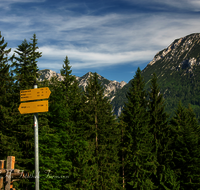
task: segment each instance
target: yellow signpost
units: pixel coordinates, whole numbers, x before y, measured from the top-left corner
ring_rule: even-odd
[[[21,90],[20,93],[20,101],[27,101],[34,100],[45,99],[49,98],[51,92],[48,87],[43,87],[45,88],[40,88],[25,90]]]
[[[21,103],[18,109],[21,114],[35,113],[42,112],[48,112],[48,100],[44,100],[46,101],[37,101],[33,102]]]
[[[48,100],[43,100],[45,101],[41,101],[29,102],[21,103],[18,109],[21,114],[25,114],[34,113],[34,134],[35,152],[35,190],[39,190],[39,150],[38,131],[38,112],[48,112]],[[37,85],[35,80],[34,89],[25,90],[21,90],[20,93],[20,101],[24,101],[37,100],[45,99],[49,98],[51,92],[48,87],[41,88],[37,88]]]

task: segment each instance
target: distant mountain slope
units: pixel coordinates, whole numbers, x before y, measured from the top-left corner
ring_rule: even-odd
[[[123,87],[126,83],[127,82],[121,81],[122,82],[112,81],[107,79],[98,74],[98,79],[99,81],[103,86],[105,88],[104,95],[109,98],[110,102],[114,98],[117,91]],[[49,69],[44,69],[37,72],[41,75],[40,76],[38,79],[39,81],[43,81],[46,77],[47,80],[49,80],[54,76],[58,77],[58,80],[61,81],[64,79],[61,75],[60,73],[56,73],[56,72]],[[87,85],[87,81],[91,73],[92,74],[94,73],[89,72],[84,75],[85,76],[79,77],[75,76],[76,78],[79,82],[79,87],[83,89],[84,90]]]
[[[171,115],[177,107],[179,101],[181,100],[184,106],[186,106],[190,103],[196,114],[200,118],[200,33],[196,33],[181,38],[176,40],[163,50],[157,53],[153,59],[145,68],[142,72],[142,76],[143,76],[146,83],[145,88],[149,90],[150,80],[154,71],[158,77],[158,83],[160,87],[160,90],[164,95],[166,107],[166,111]],[[115,81],[111,81],[99,75],[99,80],[105,88],[105,94],[110,100],[113,107],[114,113],[119,116],[123,108],[124,102],[128,102],[125,95],[130,87],[131,86],[130,81],[127,85],[124,81],[120,82]],[[60,74],[55,72],[48,69],[46,69],[39,71],[41,75],[39,79],[41,81],[45,78],[49,80],[53,76],[58,76],[58,80],[63,80],[63,78]],[[84,90],[87,85],[87,80],[89,76],[90,72],[87,72],[84,76],[75,78],[79,81],[79,86]]]
[[[158,81],[161,91],[164,95],[166,106],[166,111],[171,114],[177,107],[179,101],[181,100],[184,106],[186,106],[190,103],[198,117],[200,117],[200,33],[195,33],[176,40],[165,49],[157,53],[154,58],[146,67],[142,72],[146,84],[145,88],[149,90],[150,80],[154,71],[158,77]],[[111,103],[115,108],[115,112],[123,107],[124,104],[127,100],[125,95],[131,85],[129,80],[129,83],[116,93],[115,97]]]

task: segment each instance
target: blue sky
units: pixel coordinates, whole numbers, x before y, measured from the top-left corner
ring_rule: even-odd
[[[59,73],[66,55],[68,57],[72,67],[72,74],[78,76],[82,76],[88,72],[96,72],[101,75],[110,80],[123,81],[127,82],[132,79],[138,66],[142,70],[152,60],[156,53],[170,45],[176,39],[194,33],[200,33],[200,0],[194,0],[127,0],[45,0],[0,0],[0,30],[2,35],[8,43],[8,47],[12,49],[12,54],[19,44],[25,39],[30,40],[35,32],[37,37],[39,49],[42,53],[42,57],[38,61],[38,69],[50,69]]]

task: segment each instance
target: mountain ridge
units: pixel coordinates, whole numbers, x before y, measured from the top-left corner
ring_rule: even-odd
[[[200,33],[194,33],[174,40],[169,46],[162,50],[157,53],[154,57],[141,72],[143,78],[145,82],[145,89],[148,90],[150,89],[150,81],[153,74],[155,72],[158,78],[158,84],[160,87],[160,92],[162,93],[165,100],[166,108],[167,112],[172,115],[177,106],[179,101],[181,100],[184,106],[188,106],[189,103],[199,118],[200,118],[200,98]],[[127,83],[123,81],[121,82],[111,81],[103,77],[98,74],[100,83],[101,81],[105,89],[105,94],[109,99],[113,108],[114,114],[118,116],[120,115],[123,108],[125,102],[127,102],[126,94],[131,86],[132,79]],[[85,90],[87,84],[86,82],[91,71],[81,77],[75,77],[79,81],[79,85]],[[60,74],[53,72],[47,73],[46,77],[55,75],[58,76],[58,80],[62,80]],[[38,72],[45,71],[43,70]]]
[[[171,115],[173,114],[177,106],[179,101],[182,101],[183,105],[187,107],[189,103],[194,110],[198,117],[200,117],[200,87],[199,89],[200,83],[200,33],[194,33],[175,40],[166,48],[160,51],[156,54],[151,62],[143,69],[141,74],[144,78],[145,84],[145,89],[148,90],[150,89],[150,81],[153,74],[155,72],[158,78],[158,84],[160,88],[161,93],[164,95],[166,107],[166,111]],[[127,99],[125,95],[131,86],[131,79],[124,87],[117,92],[115,97],[111,103],[115,108],[115,112],[118,110],[123,108],[124,102],[127,102]]]
[[[127,84],[127,83],[123,81],[119,82],[118,82],[115,80],[109,80],[102,76],[98,74],[98,79],[105,89],[104,94],[104,96],[109,97],[107,98],[111,101],[114,99],[115,95],[115,94],[119,89],[123,88],[123,86]],[[56,73],[56,72],[49,69],[44,69],[37,72],[41,75],[40,76],[38,79],[39,82],[44,81],[44,79],[50,80],[53,77],[57,77],[57,80],[61,81],[65,79],[64,78],[60,73]],[[89,72],[87,73],[81,77],[78,77],[74,75],[76,79],[79,83],[79,87],[81,87],[85,92],[87,84],[90,75],[94,73],[90,72]]]

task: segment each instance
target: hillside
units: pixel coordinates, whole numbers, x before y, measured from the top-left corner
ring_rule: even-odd
[[[200,33],[196,33],[181,38],[176,40],[172,43],[165,49],[157,53],[152,61],[142,71],[142,75],[146,83],[145,89],[149,89],[150,80],[154,71],[158,77],[158,83],[160,87],[160,90],[164,95],[166,106],[166,111],[172,115],[180,100],[181,100],[184,106],[188,106],[190,103],[192,107],[197,115],[198,119],[200,116],[200,54]],[[125,95],[128,90],[130,86],[131,81],[116,93],[115,97],[111,103],[115,108],[115,112],[123,107],[124,104],[127,100]]]

